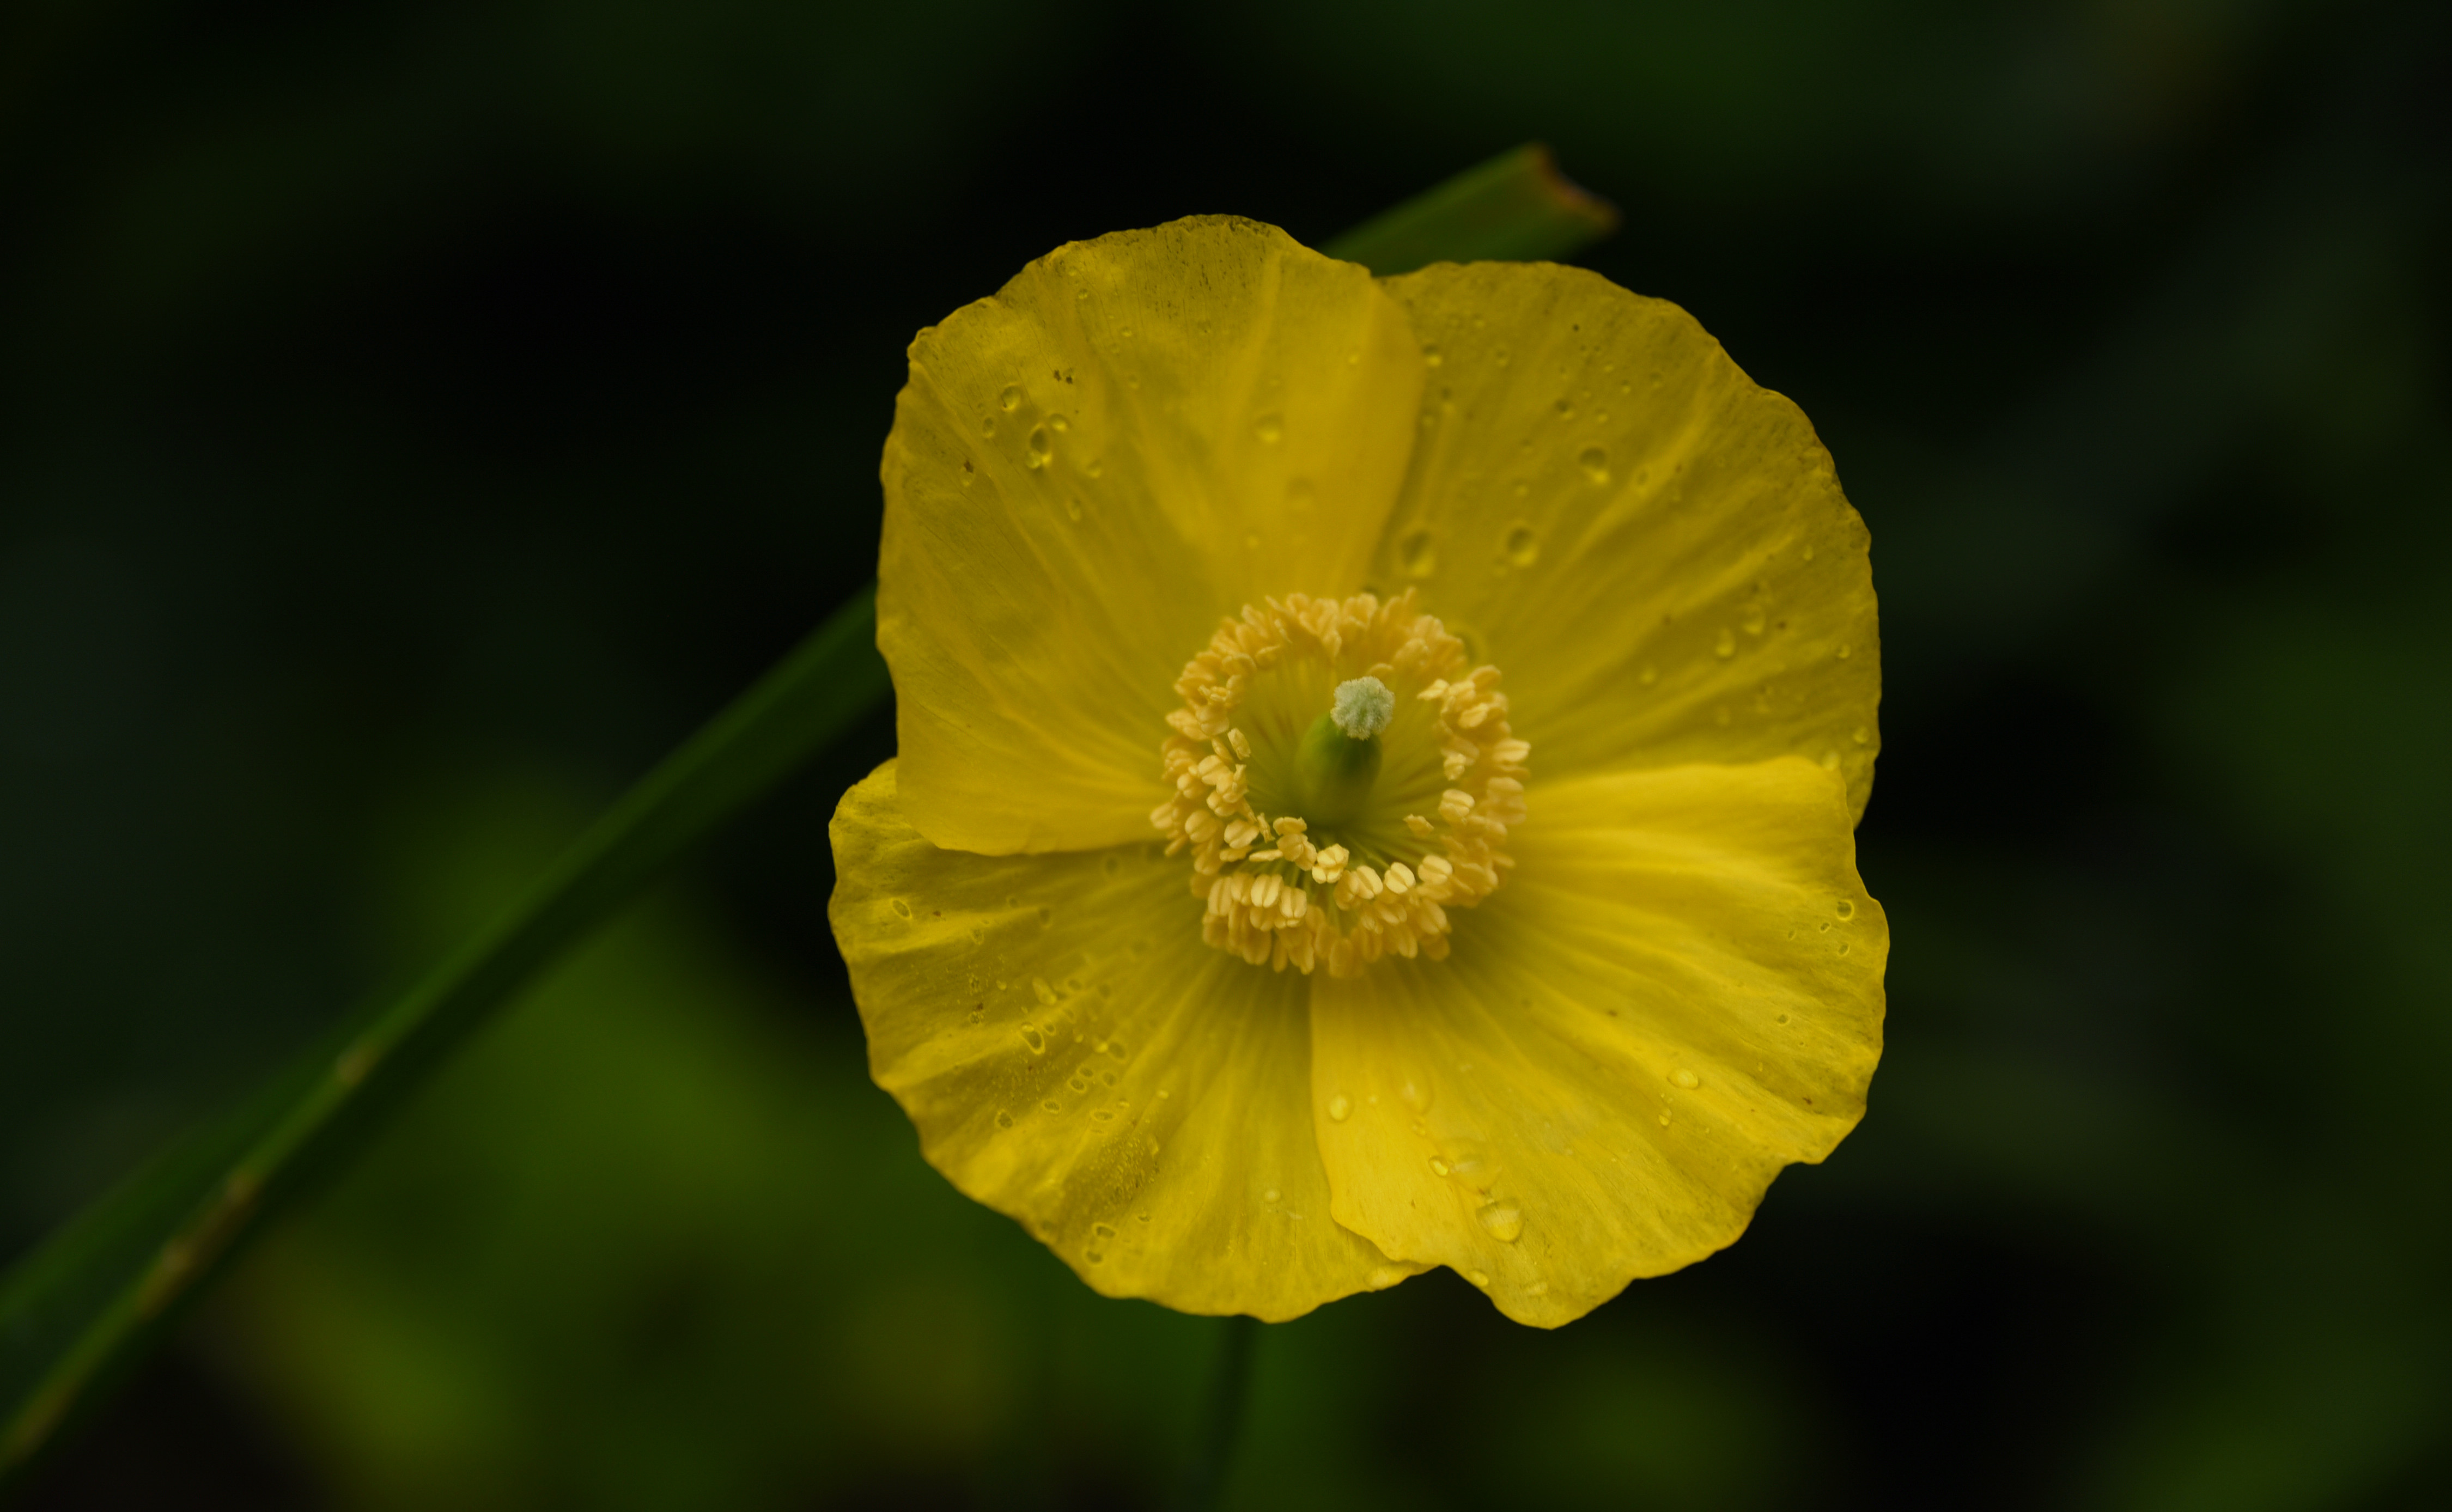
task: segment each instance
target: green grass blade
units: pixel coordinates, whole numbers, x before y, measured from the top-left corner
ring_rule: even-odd
[[[315,1175],[335,1169],[392,1109],[530,979],[679,857],[723,828],[890,694],[885,667],[874,650],[874,588],[859,593],[775,669],[621,799],[517,904],[404,996],[358,1019],[140,1169],[0,1277],[0,1494],[11,1487],[69,1422],[137,1361],[244,1239]],[[1535,144],[1495,158],[1334,240],[1325,249],[1388,276],[1439,261],[1563,258],[1610,233],[1617,213],[1560,176],[1547,149]]]
[[[1486,162],[1335,238],[1321,249],[1333,256],[1363,265],[1381,277],[1408,272],[1436,262],[1561,260],[1610,235],[1619,224],[1617,209],[1564,178],[1547,146],[1530,143]]]
[[[515,906],[404,996],[366,1015],[123,1184],[12,1268],[0,1286],[0,1489],[11,1484],[75,1412],[143,1352],[238,1242],[318,1171],[330,1168],[526,981],[688,851],[749,807],[889,695],[887,673],[874,647],[874,589],[863,589],[776,668],[630,791]]]

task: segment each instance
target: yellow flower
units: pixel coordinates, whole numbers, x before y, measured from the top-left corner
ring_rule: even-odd
[[[840,881],[831,909],[880,1082],[913,1118],[927,1158],[967,1194],[1018,1219],[1100,1292],[1275,1320],[1445,1264],[1518,1320],[1550,1327],[1733,1241],[1780,1167],[1823,1158],[1857,1121],[1878,1052],[1887,925],[1854,872],[1852,831],[1870,784],[1879,671],[1866,533],[1803,414],[1748,380],[1684,311],[1556,265],[1446,265],[1382,281],[1250,221],[1206,218],[1066,245],[917,339],[885,455],[879,638],[897,686],[900,754],[846,796],[832,827]]]

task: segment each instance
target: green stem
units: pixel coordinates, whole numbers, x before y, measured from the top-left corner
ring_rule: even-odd
[[[774,669],[623,796],[509,910],[403,997],[362,1017],[278,1077],[245,1107],[148,1167],[10,1271],[0,1291],[0,1484],[6,1487],[102,1384],[139,1355],[235,1247],[313,1173],[330,1168],[533,977],[677,860],[764,795],[891,692],[875,647],[873,588],[861,590]]]
[[[1262,1325],[1256,1318],[1238,1315],[1227,1318],[1193,1453],[1184,1482],[1180,1504],[1185,1512],[1211,1512],[1218,1505],[1247,1412],[1253,1356]]]

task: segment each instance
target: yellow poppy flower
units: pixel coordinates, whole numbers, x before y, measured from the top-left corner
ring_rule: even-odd
[[[1803,414],[1750,381],[1683,310],[1557,265],[1445,265],[1381,281],[1250,221],[1208,217],[1063,246],[916,340],[885,456],[879,638],[897,686],[900,754],[844,797],[832,830],[840,879],[831,909],[880,1083],[913,1118],[927,1158],[967,1194],[1018,1219],[1102,1293],[1274,1320],[1444,1264],[1520,1321],[1550,1327],[1731,1243],[1783,1165],[1822,1159],[1856,1123],[1878,1053],[1887,925],[1854,872],[1852,831],[1871,783],[1879,658],[1865,531]]]

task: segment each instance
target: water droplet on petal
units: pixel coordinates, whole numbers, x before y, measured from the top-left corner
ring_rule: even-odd
[[[1734,634],[1731,630],[1724,628],[1718,632],[1714,646],[1714,654],[1724,659],[1732,658],[1736,649]]]
[[[1280,1202],[1282,1195],[1279,1189],[1272,1188],[1264,1190],[1263,1195],[1263,1203],[1274,1204]]]
[[[1681,1068],[1671,1073],[1669,1079],[1676,1086],[1682,1089],[1693,1089],[1699,1085],[1699,1079],[1694,1071]]]
[[[1033,977],[1032,982],[1033,990],[1038,1001],[1044,1005],[1053,1005],[1056,1001],[1056,995],[1050,984],[1042,977]]]
[[[995,1116],[995,1123],[999,1129],[1008,1129],[1014,1127],[1015,1120],[1012,1114],[1008,1111],[999,1110]]]
[[[1032,1053],[1036,1054],[1044,1052],[1047,1041],[1041,1031],[1032,1024],[1026,1022],[1018,1026],[1018,1032],[1019,1037]]]
[[[1331,1097],[1327,1106],[1327,1110],[1332,1121],[1344,1122],[1350,1117],[1352,1107],[1350,1100],[1341,1093]]]
[[[1436,367],[1443,364],[1444,357],[1439,347],[1434,344],[1426,344],[1423,348],[1423,357],[1427,365]]]
[[[1009,385],[1002,390],[999,403],[1005,411],[1010,412],[1018,408],[1023,398],[1023,392],[1018,385]]]
[[[1432,1101],[1432,1095],[1428,1088],[1408,1077],[1399,1090],[1399,1095],[1407,1105],[1416,1112],[1426,1111]]]
[[[1429,1162],[1431,1168],[1435,1175],[1445,1177],[1450,1174],[1451,1168],[1445,1161],[1437,1157],[1432,1157]]]
[[[1852,900],[1843,898],[1838,900],[1835,906],[1835,913],[1840,919],[1845,920],[1852,918],[1855,912],[1855,906]]]
[[[1520,1238],[1525,1224],[1520,1207],[1513,1201],[1501,1200],[1487,1204],[1477,1210],[1476,1217],[1487,1231],[1503,1243],[1513,1243]]]
[[[1508,534],[1505,540],[1505,553],[1509,560],[1517,567],[1529,567],[1534,564],[1539,555],[1539,540],[1536,533],[1530,524],[1518,523]]]
[[[1611,478],[1606,451],[1598,446],[1583,449],[1578,458],[1578,462],[1589,481],[1595,485],[1607,484]]]
[[[902,919],[909,920],[913,915],[913,912],[909,903],[905,900],[898,898],[891,901],[892,911]]]
[[[1263,443],[1275,444],[1281,440],[1283,432],[1282,417],[1274,412],[1260,415],[1255,422],[1255,433]]]
[[[1059,413],[1049,415],[1048,425],[1058,434],[1069,431],[1070,425],[1069,419],[1063,415]]]
[[[1380,1267],[1372,1270],[1366,1278],[1366,1286],[1373,1290],[1383,1290],[1392,1287],[1406,1279],[1407,1272],[1393,1267]]]
[[[1404,534],[1398,540],[1398,564],[1407,575],[1415,578],[1428,578],[1435,571],[1437,558],[1435,535],[1428,526],[1416,526]]]
[[[1052,457],[1052,441],[1045,427],[1035,427],[1030,433],[1026,445],[1025,465],[1034,469],[1044,467]]]
[[[1491,1278],[1487,1272],[1476,1269],[1464,1271],[1465,1279],[1478,1288],[1487,1288],[1491,1283]]]

